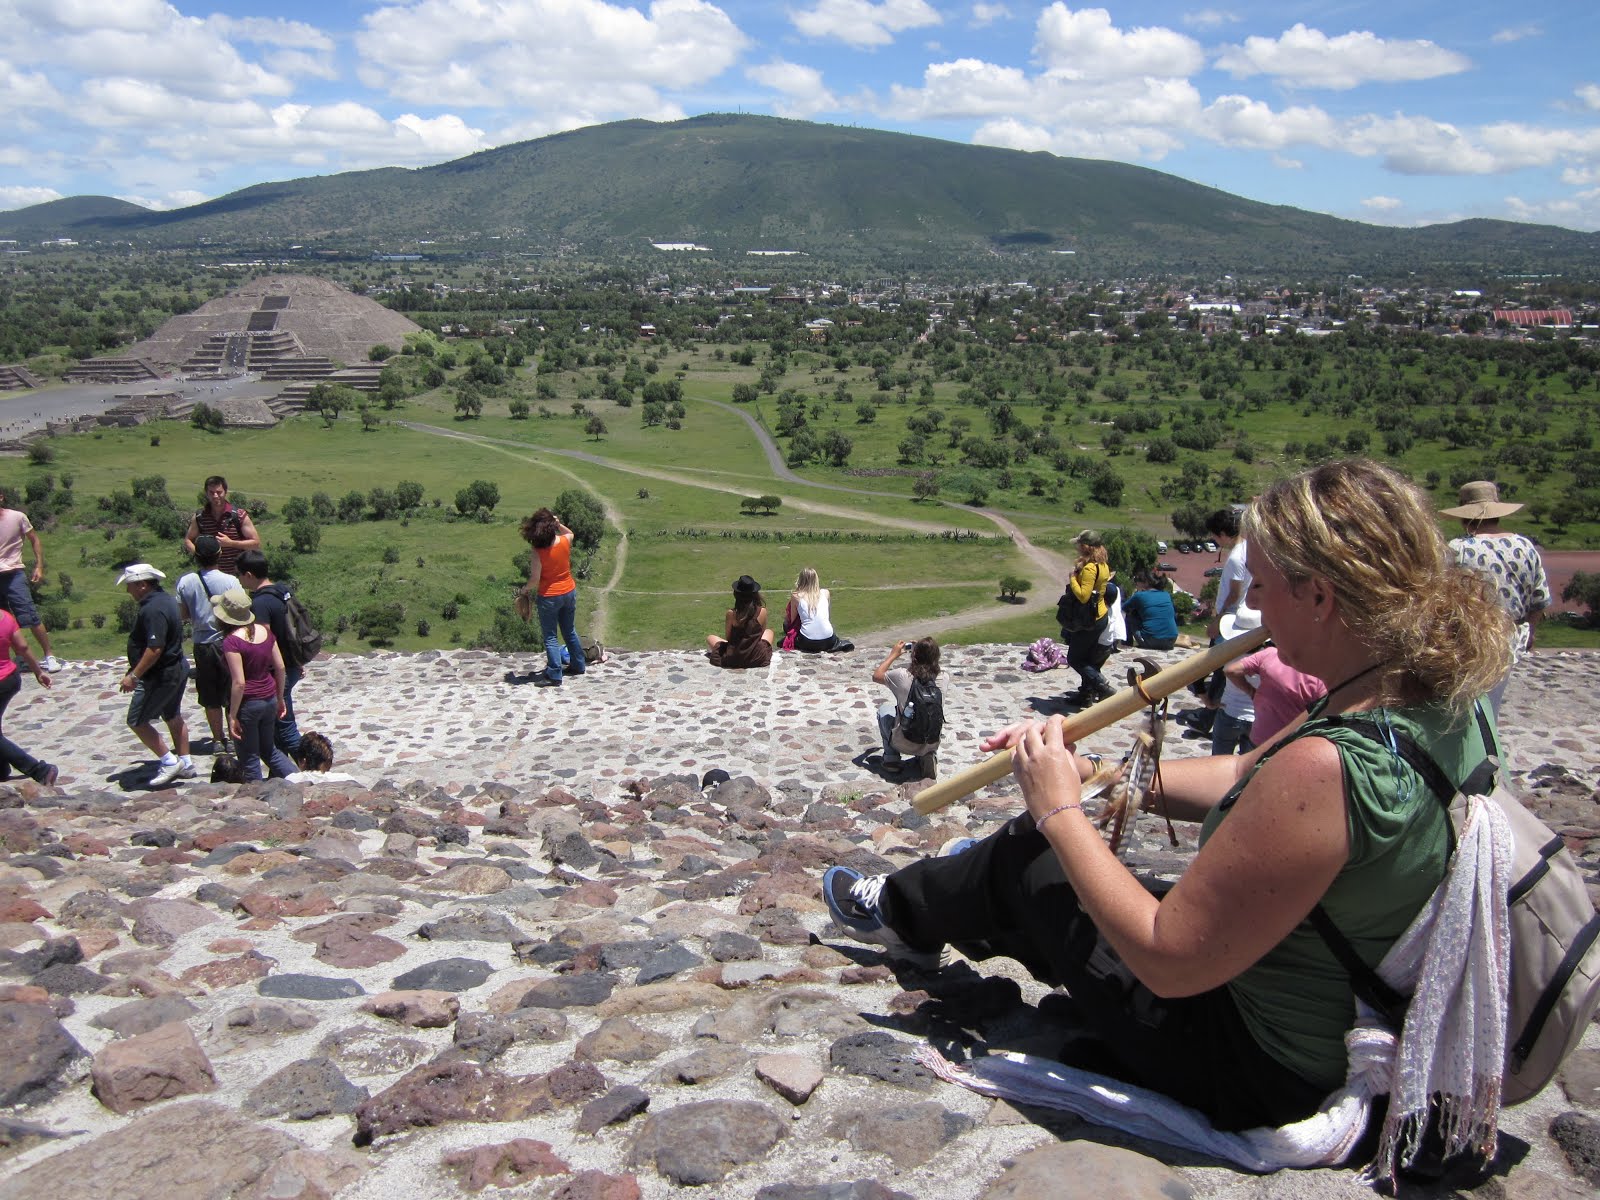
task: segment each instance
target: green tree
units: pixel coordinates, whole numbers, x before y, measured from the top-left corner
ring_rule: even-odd
[[[477,419],[481,418],[483,403],[481,396],[477,389],[465,383],[460,386],[454,405],[457,420]]]
[[[395,493],[395,498],[400,510],[409,511],[420,508],[424,495],[424,486],[415,481],[403,480],[396,484]]]
[[[735,384],[732,390],[732,398],[735,403],[751,403],[758,399],[759,394],[754,386],[748,383]]]
[[[837,468],[845,466],[853,449],[853,441],[838,430],[830,430],[822,442],[822,450],[830,464]]]
[[[221,434],[224,428],[224,420],[221,411],[201,402],[196,404],[191,416],[191,423],[193,427],[207,432]]]
[[[599,546],[606,532],[605,512],[600,502],[591,493],[579,488],[570,488],[558,494],[551,508],[573,532],[574,543],[578,549],[591,552]]]
[[[290,522],[290,543],[297,554],[311,554],[316,552],[320,545],[321,535],[321,528],[314,520],[307,516]]]
[[[1579,571],[1574,574],[1564,587],[1561,595],[1562,601],[1582,604],[1586,608],[1585,623],[1592,627],[1600,623],[1600,572],[1585,572]]]
[[[1021,593],[1031,590],[1032,581],[1023,577],[1013,576],[1004,576],[998,581],[1002,600],[1016,604],[1021,602]]]
[[[379,520],[390,519],[396,514],[400,507],[397,496],[386,488],[376,487],[369,492],[368,502],[373,518]]]
[[[498,504],[500,497],[497,485],[489,481],[475,480],[456,493],[455,504],[459,513],[465,516],[474,515],[481,511],[492,511]]]
[[[338,506],[338,515],[340,520],[346,522],[353,522],[358,521],[362,518],[366,505],[366,498],[360,491],[352,490],[341,499]]]
[[[508,405],[509,417],[514,420],[525,420],[529,416],[530,406],[527,401],[519,397],[511,400]]]
[[[325,522],[332,520],[336,514],[336,508],[334,503],[327,493],[320,491],[313,493],[310,502],[311,513],[318,521]]]
[[[917,476],[913,484],[912,490],[915,499],[920,501],[936,497],[940,491],[940,485],[937,475],[933,472],[926,472]]]

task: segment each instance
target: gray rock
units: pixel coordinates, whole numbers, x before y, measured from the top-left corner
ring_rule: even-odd
[[[703,964],[704,960],[680,944],[673,943],[647,957],[640,965],[636,980],[636,984],[643,985],[669,978],[684,971]]]
[[[117,930],[126,929],[126,923],[122,915],[122,905],[106,892],[91,889],[75,893],[62,902],[57,911],[57,920],[65,927],[75,929],[99,928]]]
[[[706,941],[706,949],[711,958],[717,962],[758,961],[762,956],[761,944],[757,939],[744,934],[728,931],[715,934]]]
[[[182,996],[168,995],[147,999],[134,1000],[109,1010],[91,1019],[90,1025],[108,1030],[123,1038],[135,1036],[175,1020],[184,1020],[200,1010]]]
[[[0,1003],[0,1077],[0,1107],[34,1104],[53,1097],[67,1084],[72,1066],[87,1056],[85,1051],[47,1008],[41,1005],[14,1003]]]
[[[769,1184],[756,1191],[755,1200],[916,1200],[911,1195],[890,1189],[874,1180],[859,1180],[852,1182],[843,1182],[828,1184]]]
[[[425,964],[395,977],[391,986],[397,990],[431,990],[453,992],[467,991],[483,984],[495,970],[490,964],[481,960],[465,958],[448,958]]]
[[[682,1105],[648,1117],[631,1145],[629,1159],[632,1166],[649,1165],[676,1185],[690,1186],[716,1183],[737,1167],[764,1158],[785,1134],[787,1121],[767,1106],[752,1101],[712,1100]]]
[[[208,867],[221,866],[245,854],[260,853],[259,847],[246,842],[234,842],[218,847],[198,860],[195,865],[199,867]]]
[[[599,1004],[610,997],[617,981],[615,976],[597,972],[563,976],[537,983],[523,995],[519,1008],[548,1008],[559,1009],[577,1007],[586,1008]]]
[[[517,1043],[549,1043],[566,1036],[567,1020],[557,1011],[549,1009],[521,1009],[502,1016],[473,1012],[460,1015],[454,1025],[453,1045],[462,1056],[480,1063],[489,1063]]]
[[[274,974],[261,980],[257,986],[258,994],[269,997],[321,1001],[344,999],[366,994],[365,989],[353,979],[324,977],[297,973]]]
[[[617,1016],[608,1018],[578,1041],[575,1052],[577,1057],[592,1061],[641,1062],[657,1058],[673,1046],[673,1038],[647,1030],[625,1017]]]
[[[1575,1174],[1590,1184],[1600,1186],[1600,1120],[1577,1112],[1570,1111],[1559,1114],[1551,1123],[1550,1133]]]
[[[216,913],[201,905],[187,900],[169,899],[164,900],[144,899],[130,906],[135,918],[132,930],[133,939],[143,945],[170,946],[180,937],[194,930],[217,922],[220,918]]]
[[[56,963],[32,976],[29,982],[35,986],[43,988],[53,994],[66,996],[94,994],[111,982],[111,978],[100,974],[78,963]]]
[[[936,1080],[930,1071],[915,1062],[911,1046],[882,1031],[868,1031],[841,1037],[830,1046],[829,1061],[836,1069],[918,1091],[930,1091]]]
[[[70,937],[48,938],[38,947],[18,954],[9,964],[8,973],[16,976],[31,977],[53,966],[80,964],[83,960],[82,950],[76,938]]]
[[[324,1115],[352,1113],[360,1102],[368,1098],[369,1089],[352,1084],[332,1061],[325,1057],[315,1057],[293,1063],[264,1080],[249,1092],[241,1107],[256,1116],[283,1118],[291,1120],[310,1120]]]
[[[656,1077],[664,1083],[689,1086],[694,1086],[722,1078],[739,1070],[749,1062],[751,1055],[740,1046],[711,1045],[693,1051],[689,1054],[665,1064],[657,1072]]]
[[[514,943],[528,936],[501,913],[482,909],[474,909],[454,912],[440,919],[424,923],[416,931],[416,937],[434,941],[480,941],[502,943]]]
[[[610,942],[600,947],[600,960],[603,968],[610,971],[640,966],[654,954],[674,943],[666,939],[652,938]]]
[[[251,999],[228,1009],[213,1020],[209,1028],[210,1042],[219,1052],[226,1053],[265,1039],[281,1037],[311,1028],[317,1023],[317,1017],[310,1010],[271,999]]]
[[[1071,1193],[1103,1200],[1192,1200],[1194,1192],[1187,1182],[1167,1165],[1127,1149],[1084,1140],[1046,1145],[1021,1157],[982,1194],[982,1200],[1054,1200],[1063,1194],[1063,1181],[1071,1180]]]
[[[836,1119],[828,1128],[832,1136],[845,1138],[857,1151],[887,1154],[900,1169],[909,1169],[925,1163],[956,1137],[972,1128],[975,1123],[971,1117],[952,1112],[935,1103],[925,1102],[904,1106],[878,1108],[847,1114]]]
[[[225,912],[233,912],[239,902],[240,894],[220,884],[208,882],[200,886],[194,894],[194,899],[199,902],[213,906]]]
[[[335,1031],[324,1037],[317,1047],[318,1053],[328,1056],[353,1074],[365,1076],[387,1075],[412,1068],[429,1057],[429,1047],[421,1041],[365,1026],[354,1026]]]
[[[587,1103],[582,1110],[576,1128],[581,1134],[592,1135],[607,1126],[624,1123],[647,1110],[650,1102],[648,1094],[638,1087],[631,1085],[621,1085],[611,1089],[601,1096]]]
[[[165,828],[139,829],[130,834],[129,843],[134,846],[152,848],[170,848],[176,845],[177,835],[173,830]]]
[[[600,862],[601,855],[582,834],[574,830],[555,836],[547,837],[543,847],[546,855],[554,862],[563,864],[578,870],[585,870]]]

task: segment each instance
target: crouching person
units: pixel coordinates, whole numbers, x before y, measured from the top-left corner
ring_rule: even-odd
[[[893,666],[909,644],[899,640],[873,672],[873,682],[890,688],[894,698],[880,705],[877,718],[883,747],[882,766],[885,771],[900,771],[915,763],[920,769],[920,778],[934,779],[937,771],[937,751],[943,723],[942,694],[936,682],[940,669],[940,649],[933,637],[924,637],[911,644],[909,667]]]

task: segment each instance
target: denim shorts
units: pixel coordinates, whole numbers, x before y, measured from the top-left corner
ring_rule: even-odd
[[[31,629],[41,623],[32,595],[25,570],[21,568],[0,574],[0,607],[4,607],[13,615],[20,629]]]

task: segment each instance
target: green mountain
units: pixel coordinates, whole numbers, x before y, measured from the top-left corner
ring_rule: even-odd
[[[0,236],[11,238],[79,237],[80,233],[90,237],[102,236],[102,229],[109,223],[150,215],[149,211],[135,204],[108,196],[77,196],[51,201],[0,214]]]
[[[544,137],[415,171],[393,168],[257,185],[190,208],[166,212],[104,211],[87,200],[61,201],[0,215],[0,235],[125,239],[153,245],[218,244],[402,252],[431,241],[436,253],[478,246],[495,237],[505,249],[598,256],[644,251],[650,241],[698,242],[727,257],[758,249],[803,251],[822,259],[893,267],[1072,250],[1074,266],[1098,275],[1144,270],[1308,275],[1410,269],[1563,271],[1600,255],[1600,235],[1483,219],[1415,230],[1376,226],[1252,201],[1147,168],[977,146],[883,131],[741,115],[708,115],[670,123],[623,121]]]

